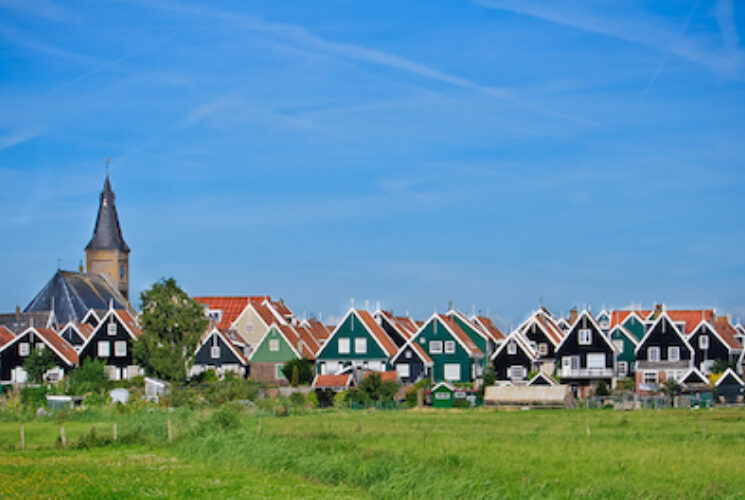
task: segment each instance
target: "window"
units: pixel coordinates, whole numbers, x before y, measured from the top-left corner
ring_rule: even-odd
[[[660,348],[658,347],[649,347],[647,353],[648,361],[660,361]]]
[[[221,354],[220,346],[218,345],[213,345],[211,348],[210,352],[211,358],[215,359],[219,359]]]
[[[451,381],[460,381],[460,364],[456,363],[446,363],[444,366],[444,379]]]
[[[37,352],[38,353],[42,353],[46,347],[44,343],[38,343],[34,345]]]
[[[369,361],[371,362],[367,363],[368,367],[372,370],[377,371],[383,371],[384,367],[381,361]]]
[[[619,354],[624,352],[624,344],[623,340],[614,340],[613,343],[616,349],[617,353],[619,353]]]
[[[441,391],[435,393],[435,399],[440,400],[447,400],[451,399],[451,393],[449,392]]]
[[[120,279],[123,279],[125,274],[125,270],[124,266],[120,266],[119,272],[120,276]]]
[[[222,315],[222,311],[218,309],[209,309],[207,312],[208,319],[213,322],[218,323],[220,322]]]
[[[590,345],[592,342],[592,330],[590,329],[580,329],[579,332],[579,344],[582,345]]]
[[[515,355],[517,351],[516,345],[514,341],[510,341],[510,342],[507,346],[507,354],[510,355]]]
[[[361,337],[363,338],[355,338],[355,353],[362,354],[366,354],[367,352],[367,338]]]
[[[668,349],[668,361],[679,361],[680,359],[680,347],[678,346],[669,346]]]
[[[410,365],[406,363],[401,363],[396,366],[397,375],[401,378],[408,378],[410,375]]]
[[[110,345],[109,341],[99,341],[97,345],[98,352],[98,357],[109,357],[110,355]]]
[[[406,352],[405,350],[404,357],[407,359],[411,359],[412,357],[412,352],[411,350],[407,350]]]
[[[269,350],[274,352],[279,351],[279,340],[277,339],[270,339],[269,342]]]
[[[709,336],[707,335],[701,335],[699,338],[699,348],[702,349],[708,349],[709,347]]]
[[[455,353],[455,341],[445,341],[444,345],[445,353],[447,354],[451,354]]]
[[[429,353],[432,354],[441,354],[443,349],[443,346],[442,341],[430,341],[429,346]]]
[[[107,324],[107,334],[111,336],[113,336],[117,334],[117,326],[115,322],[111,321]]]
[[[30,355],[30,344],[26,342],[22,342],[20,343],[19,344],[19,356],[25,357]]]
[[[348,338],[339,338],[338,343],[338,350],[339,354],[349,354],[350,352],[350,339]]]
[[[619,361],[618,364],[617,368],[618,376],[626,376],[628,373],[628,366],[627,362],[623,361]]]
[[[426,343],[426,339],[424,337],[420,337],[420,340],[419,341],[421,345],[424,345]]]
[[[116,341],[114,344],[114,356],[117,357],[123,357],[127,355],[127,342],[125,341]]]
[[[601,369],[605,368],[605,357],[606,357],[604,353],[589,353],[586,358],[587,364],[587,368],[592,369]]]
[[[515,365],[509,367],[508,377],[512,379],[521,379],[525,378],[526,374],[526,370],[524,366],[519,365]]]
[[[643,375],[643,383],[646,384],[652,384],[656,385],[658,382],[658,373],[653,371],[645,371]]]
[[[548,354],[548,344],[546,343],[539,343],[538,346],[538,351],[539,355],[543,356],[547,356]]]
[[[282,370],[284,366],[283,364],[279,364],[275,365],[275,378],[278,379],[285,379],[284,372],[283,374]]]

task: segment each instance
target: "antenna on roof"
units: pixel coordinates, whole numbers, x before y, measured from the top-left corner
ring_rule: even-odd
[[[354,309],[354,298],[352,297],[350,297],[350,300],[351,308]]]
[[[61,265],[61,260],[59,257],[57,260],[57,269],[59,272]]]
[[[475,304],[472,304],[472,316],[475,316],[476,314],[476,308]]]

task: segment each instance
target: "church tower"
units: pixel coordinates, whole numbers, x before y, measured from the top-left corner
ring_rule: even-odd
[[[115,197],[110,183],[108,171],[107,171],[103,189],[100,195],[100,202],[94,232],[91,240],[85,248],[86,256],[87,273],[103,274],[109,281],[125,298],[129,299],[128,293],[129,287],[129,277],[128,260],[130,249],[123,239],[115,205]]]

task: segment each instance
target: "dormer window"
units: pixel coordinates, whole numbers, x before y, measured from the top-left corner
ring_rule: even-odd
[[[582,345],[591,345],[592,343],[592,331],[593,330],[584,328],[579,330],[579,344]]]
[[[207,316],[210,321],[215,323],[219,323],[221,320],[222,314],[222,310],[216,309],[209,309],[207,312]]]

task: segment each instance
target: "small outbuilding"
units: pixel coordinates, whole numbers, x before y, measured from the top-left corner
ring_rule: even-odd
[[[730,368],[728,368],[717,381],[715,385],[719,402],[724,404],[743,403],[743,396],[745,393],[745,382]]]
[[[158,402],[160,397],[170,393],[170,387],[169,383],[160,379],[149,377],[145,377],[145,398],[147,401]]]

